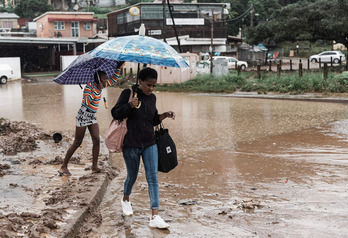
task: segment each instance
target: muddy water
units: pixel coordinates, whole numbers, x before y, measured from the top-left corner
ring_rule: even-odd
[[[100,208],[104,221],[97,231],[90,233],[88,237],[287,237],[345,237],[348,232],[348,176],[347,172],[348,106],[343,104],[216,97],[176,93],[156,93],[159,112],[172,109],[177,115],[176,121],[166,119],[165,123],[176,143],[179,157],[179,166],[168,174],[159,174],[161,215],[172,226],[169,230],[161,231],[148,228],[149,211],[149,201],[143,166],[131,197],[135,216],[123,219],[119,202],[122,195],[122,186],[125,176],[122,156],[118,154],[112,155],[111,162],[120,169],[121,175],[113,181]],[[62,86],[47,82],[21,84],[16,82],[0,86],[0,112],[1,117],[35,123],[46,130],[64,132],[74,129],[74,118],[80,103],[82,91],[78,86]],[[98,118],[102,135],[111,119],[110,110],[122,90],[111,88],[104,90],[103,95],[107,98],[110,108],[106,110],[102,104],[98,112]]]

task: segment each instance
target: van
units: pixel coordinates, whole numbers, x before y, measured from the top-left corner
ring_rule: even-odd
[[[0,84],[6,84],[8,80],[8,79],[13,77],[13,70],[11,66],[7,64],[0,64]]]

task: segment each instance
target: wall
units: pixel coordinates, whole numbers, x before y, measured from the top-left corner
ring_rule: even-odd
[[[192,79],[196,77],[196,65],[199,59],[198,55],[193,53],[181,53],[180,55],[185,58],[188,63],[191,66],[188,68],[181,68],[167,67],[155,65],[149,65],[147,66],[153,68],[158,72],[158,76],[157,83],[160,84],[166,84],[181,83]],[[136,63],[126,62],[124,68],[126,68],[127,74],[130,72],[130,68],[132,68],[133,75],[137,73],[137,68],[138,64]],[[142,63],[140,67],[141,69],[142,67]]]
[[[61,71],[65,70],[78,56],[79,55],[74,56],[76,55],[70,56],[71,55],[67,56],[61,56],[60,59],[61,64],[60,67]]]
[[[20,57],[7,57],[5,58],[0,58],[0,64],[7,64],[11,66],[13,70],[13,74],[14,74],[12,79],[8,79],[10,80],[19,79],[21,78],[21,66]]]
[[[18,19],[7,19],[3,18],[1,19],[0,20],[0,28],[6,28],[8,27],[4,27],[3,23],[6,22],[12,22],[12,28],[16,28],[17,30],[18,26]]]

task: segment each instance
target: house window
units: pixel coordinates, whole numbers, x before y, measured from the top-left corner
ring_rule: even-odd
[[[72,37],[79,37],[80,33],[79,28],[79,22],[71,22],[71,33]]]
[[[12,28],[12,22],[10,21],[4,21],[3,24],[3,28]]]
[[[141,18],[144,19],[163,19],[163,7],[160,5],[143,5],[141,9]]]
[[[57,30],[65,30],[65,23],[60,21],[56,21],[58,22],[54,22],[54,29]]]
[[[84,30],[87,30],[85,31],[91,30],[91,23],[89,22],[85,22],[84,25]]]
[[[117,16],[117,24],[121,24],[126,23],[126,17],[123,11],[121,14],[120,12]]]

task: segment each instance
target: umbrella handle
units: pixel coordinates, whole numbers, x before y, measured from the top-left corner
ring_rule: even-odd
[[[141,101],[138,101],[138,105],[134,108],[139,109],[141,106]],[[134,98],[137,98],[137,92],[134,93]]]
[[[101,83],[100,76],[99,78],[99,73],[97,72],[98,83]]]
[[[105,108],[108,109],[107,101],[106,101],[105,97],[103,97],[104,103]]]

